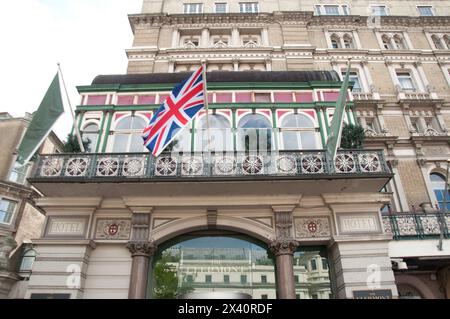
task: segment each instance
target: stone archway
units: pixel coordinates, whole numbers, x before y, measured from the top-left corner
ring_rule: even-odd
[[[437,299],[437,298],[429,286],[420,279],[414,276],[410,275],[396,275],[396,278],[395,278],[397,286],[406,286],[404,287],[410,286],[420,294],[422,298],[429,299]]]

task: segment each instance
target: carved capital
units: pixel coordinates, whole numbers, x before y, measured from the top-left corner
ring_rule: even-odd
[[[132,257],[137,256],[143,256],[148,257],[153,256],[157,249],[157,247],[153,242],[137,241],[129,241],[126,246],[129,250],[132,256]]]
[[[284,255],[290,255],[294,254],[295,251],[299,244],[296,240],[290,239],[281,239],[283,240],[278,240],[272,241],[269,245],[269,249],[275,256]]]

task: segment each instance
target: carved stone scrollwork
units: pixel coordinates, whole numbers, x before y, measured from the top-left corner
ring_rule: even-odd
[[[283,255],[293,255],[296,249],[299,245],[299,244],[296,240],[290,239],[282,239],[273,241],[269,244],[269,248],[272,253],[276,256]]]
[[[153,242],[139,241],[129,241],[126,246],[129,250],[132,256],[143,256],[148,257],[153,256],[157,249],[157,247]]]

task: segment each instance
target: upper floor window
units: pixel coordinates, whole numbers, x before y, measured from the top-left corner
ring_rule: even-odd
[[[227,3],[225,2],[217,2],[219,3],[215,3],[215,13],[226,13],[227,11]]]
[[[136,116],[127,116],[120,120],[117,124],[114,133],[114,142],[112,152],[116,153],[127,152],[142,152],[144,149],[142,137],[142,131],[146,126],[146,122],[143,118]]]
[[[5,199],[1,199],[0,202],[0,223],[6,224],[10,224],[12,220],[13,215],[14,215],[17,204],[17,202],[11,200]]]
[[[20,266],[20,271],[23,272],[28,272],[32,270],[32,267],[36,258],[36,251],[33,249],[29,249],[27,250],[26,250],[22,257],[22,260]]]
[[[199,47],[200,43],[200,36],[184,36],[181,38],[182,44],[182,46],[185,48],[195,48]]]
[[[437,203],[440,209],[442,209],[443,208],[445,192],[445,177],[439,173],[434,172],[430,174],[430,179],[433,190],[436,197]],[[447,205],[447,210],[450,210],[450,189],[447,193],[447,199],[446,197]]]
[[[285,117],[282,121],[280,130],[282,134],[283,148],[285,150],[317,149],[316,136],[317,135],[314,123],[312,119],[307,116],[303,114],[290,114]]]
[[[410,71],[397,71],[396,73],[401,89],[405,91],[414,91],[416,90],[416,86],[415,85],[412,77]]]
[[[354,41],[352,33],[348,33],[336,32],[332,34],[331,34],[330,38],[331,46],[334,49],[343,49],[341,48],[349,49],[353,49],[356,47]]]
[[[203,12],[203,4],[201,3],[185,3],[184,6],[184,13],[187,14],[198,14]]]
[[[241,2],[239,3],[240,9],[240,13],[258,13],[259,11],[259,3],[257,2]]]
[[[425,136],[434,136],[439,135],[442,131],[439,123],[436,117],[430,112],[424,113],[423,111],[422,114],[414,114],[410,117],[411,123],[413,127],[415,132]]]
[[[399,33],[394,33],[396,34],[384,34],[381,36],[383,47],[384,49],[393,50],[398,50],[407,49],[407,46],[404,39],[403,35]]]
[[[29,171],[30,165],[28,164],[23,165],[17,162],[16,162],[13,167],[9,177],[9,181],[14,182],[20,184],[24,184],[26,180]]]
[[[434,16],[434,14],[432,6],[417,6],[418,11],[421,17],[422,16]]]
[[[386,16],[388,15],[388,11],[386,6],[382,5],[373,5],[375,6],[371,6],[372,15],[379,16]]]
[[[89,143],[86,149],[87,152],[95,152],[98,140],[99,132],[99,128],[97,124],[93,123],[89,124],[87,124],[82,131],[82,136],[83,140],[87,140],[90,142]]]
[[[362,90],[361,83],[358,72],[356,71],[350,71],[349,78],[350,81],[353,82],[353,87],[352,92],[361,92]],[[346,71],[342,71],[342,78],[344,78],[346,74]]]
[[[311,271],[313,271],[317,270],[317,263],[315,259],[311,259],[310,263],[311,265]]]
[[[318,15],[348,15],[350,14],[348,5],[315,5],[315,13]]]

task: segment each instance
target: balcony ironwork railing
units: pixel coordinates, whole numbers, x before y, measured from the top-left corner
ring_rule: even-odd
[[[111,179],[115,178],[128,179],[161,179],[198,177],[214,177],[221,178],[271,176],[290,176],[307,178],[312,175],[353,175],[372,176],[391,174],[381,150],[348,150],[339,151],[334,161],[329,160],[324,151],[286,151],[261,154],[240,152],[222,153],[171,153],[163,154],[156,158],[149,153],[81,154],[63,154],[41,155],[33,178],[48,179],[62,178],[69,179]]]
[[[447,214],[443,215],[439,212],[434,213],[396,213],[389,215],[383,217],[383,224],[385,232],[392,234],[395,240],[412,238],[423,239],[429,237],[439,237],[442,229],[444,238],[450,238],[450,215]]]

